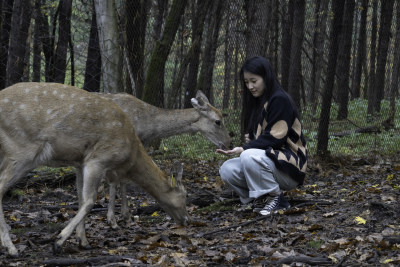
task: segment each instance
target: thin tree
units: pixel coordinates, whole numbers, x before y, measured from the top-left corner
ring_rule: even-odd
[[[122,55],[119,43],[119,33],[116,14],[115,0],[106,1],[100,0],[94,0],[97,24],[98,28],[99,40],[101,53],[103,90],[105,92],[118,92],[123,90],[122,75]]]
[[[2,1],[2,12],[1,17],[2,19],[0,37],[0,90],[6,87],[8,58],[8,53],[10,37],[11,25],[13,5],[13,0],[9,1]]]
[[[282,18],[282,30],[281,53],[281,85],[284,90],[288,90],[290,67],[291,43],[291,38],[293,22],[294,10],[294,0],[289,0],[289,1],[286,7],[286,1],[282,2],[283,15]]]
[[[339,42],[338,60],[336,74],[337,72],[338,95],[337,99],[339,107],[337,118],[338,120],[342,120],[348,117],[349,86],[350,59],[351,48],[352,44],[353,24],[355,1],[351,0],[347,0],[346,2],[343,20],[343,29],[340,35]]]
[[[288,86],[288,91],[291,96],[299,109],[300,111],[300,93],[302,76],[301,73],[301,59],[302,47],[304,32],[305,10],[305,0],[295,0],[294,2],[295,8],[293,20],[292,41],[291,43],[290,68]]]
[[[393,58],[394,58],[393,67],[392,79],[391,80],[389,96],[390,100],[390,108],[388,117],[384,123],[387,128],[393,128],[395,124],[394,122],[396,111],[396,107],[395,103],[396,93],[399,87],[398,81],[399,83],[400,61],[400,50],[395,48]],[[397,2],[396,13],[396,25],[395,40],[394,47],[396,48],[400,47],[400,6]]]
[[[380,107],[381,101],[384,96],[386,67],[388,51],[391,34],[391,29],[393,13],[394,0],[385,0],[381,2],[382,4],[380,20],[379,35],[378,48],[377,61],[376,78],[374,94],[374,109],[378,114],[380,111]]]
[[[213,75],[214,68],[215,62],[216,51],[218,46],[218,39],[223,15],[222,11],[225,4],[225,0],[221,0],[219,1],[214,1],[212,5],[213,5],[212,12],[209,13],[209,18],[208,29],[206,37],[206,42],[205,46],[203,59],[200,74],[197,85],[197,90],[202,90],[209,100],[212,105],[214,104],[214,99],[212,87]]]
[[[318,129],[317,152],[318,155],[323,155],[328,152],[329,130],[330,113],[332,100],[334,82],[335,80],[335,73],[337,62],[339,35],[341,33],[342,27],[343,9],[344,11],[345,0],[336,0],[332,2],[333,19],[331,26],[329,52],[326,83],[322,98],[322,102],[320,118]]]
[[[96,13],[94,10],[94,3],[93,8],[90,31],[88,48],[88,52],[85,69],[85,73],[84,84],[83,88],[90,92],[100,92],[101,72],[101,57],[97,26]]]
[[[367,92],[368,105],[367,110],[367,117],[369,121],[374,112],[374,100],[375,92],[374,94],[375,86],[375,81],[376,59],[376,50],[377,28],[377,19],[378,9],[377,11],[378,4],[378,0],[372,0],[372,9],[373,11],[371,20],[372,20],[370,51],[370,61],[369,78],[369,82]]]
[[[179,27],[181,18],[184,12],[187,0],[174,0],[166,22],[162,37],[159,41],[156,42],[154,50],[152,54],[146,77],[143,95],[143,100],[153,105],[159,106],[163,106],[164,83],[165,65],[177,31]]]
[[[361,5],[359,10],[361,10],[361,15],[359,27],[358,41],[357,44],[358,44],[356,56],[356,63],[354,67],[354,72],[352,86],[352,94],[353,98],[359,98],[361,94],[361,83],[362,71],[365,59],[366,49],[366,32],[367,18],[368,4],[368,0],[362,0]]]
[[[200,1],[197,1],[197,3],[193,9],[192,14],[193,17],[192,22],[192,37],[196,46],[193,47],[193,53],[192,58],[189,64],[188,75],[186,82],[185,91],[184,108],[189,108],[192,106],[190,101],[195,95],[195,91],[197,87],[197,82],[199,66],[200,62],[201,46],[203,36],[203,32],[205,19],[212,2],[214,2],[210,0],[204,0]]]
[[[312,55],[313,61],[312,59],[311,82],[311,86],[310,101],[313,106],[312,110],[314,117],[316,111],[319,97],[319,93],[321,92],[320,88],[322,85],[322,81],[321,77],[322,71],[324,64],[324,48],[326,28],[327,17],[329,6],[329,0],[319,0],[316,2],[315,17],[315,29],[313,39],[313,47],[314,47]]]
[[[27,41],[30,24],[32,10],[31,5],[31,1],[27,0],[15,0],[13,8],[12,25],[10,35],[10,40],[8,53],[7,70],[7,77],[6,86],[9,86],[24,80],[23,74],[25,65],[28,63],[23,60],[25,57],[25,52],[27,48]]]
[[[58,39],[57,44],[55,52],[54,69],[54,81],[58,83],[64,83],[65,81],[67,62],[67,56],[68,46],[71,36],[71,24],[72,4],[72,0],[60,0],[59,7],[60,5],[59,14],[59,18]]]
[[[149,9],[149,5],[151,1],[126,1],[127,18],[126,27],[126,33],[127,51],[129,62],[132,68],[133,76],[134,81],[129,81],[130,84],[135,83],[135,90],[137,98],[142,98],[142,96],[144,85],[144,71],[144,57],[145,59],[144,53],[146,34],[145,32],[148,19],[147,10]]]

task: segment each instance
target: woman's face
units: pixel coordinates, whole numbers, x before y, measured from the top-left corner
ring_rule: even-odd
[[[253,96],[257,98],[263,95],[265,88],[265,86],[263,78],[260,76],[249,72],[245,72],[243,73],[244,77],[244,81],[246,86],[249,90]]]

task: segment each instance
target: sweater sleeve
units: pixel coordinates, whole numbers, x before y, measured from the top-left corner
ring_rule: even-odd
[[[243,146],[244,150],[251,148],[266,149],[270,147],[274,149],[278,149],[282,147],[286,142],[288,135],[289,130],[294,111],[291,103],[289,99],[286,95],[279,95],[272,98],[267,106],[267,110],[263,110],[263,121],[259,123],[258,127],[261,128],[261,132],[256,138],[252,140],[247,144]]]

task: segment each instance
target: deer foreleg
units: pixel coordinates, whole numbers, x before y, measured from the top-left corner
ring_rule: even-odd
[[[61,232],[58,236],[59,239],[55,242],[54,247],[54,253],[60,253],[61,247],[64,243],[71,235],[74,230],[77,229],[77,234],[79,237],[82,246],[84,245],[89,246],[86,237],[81,235],[85,233],[84,224],[84,220],[87,215],[93,207],[96,199],[98,187],[104,173],[103,169],[96,162],[91,164],[87,164],[83,169],[83,174],[81,191],[81,197],[80,206],[78,212],[71,220],[68,224]],[[87,243],[86,245],[81,242],[85,240]],[[77,228],[79,224],[79,230]]]

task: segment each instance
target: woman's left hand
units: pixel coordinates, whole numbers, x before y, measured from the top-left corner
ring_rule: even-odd
[[[244,150],[242,147],[236,147],[230,150],[227,150],[217,149],[216,152],[222,154],[229,156],[232,156],[233,155],[242,153]]]

